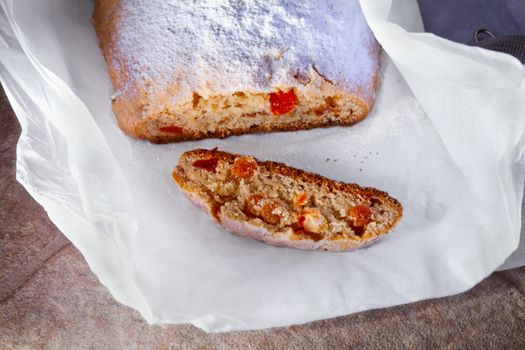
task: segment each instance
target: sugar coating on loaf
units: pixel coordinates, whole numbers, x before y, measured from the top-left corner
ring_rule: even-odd
[[[377,60],[371,58],[371,48],[376,42],[365,20],[357,0],[336,0],[318,1],[314,0],[214,1],[172,0],[122,0],[117,2],[104,17],[116,16],[111,56],[107,62],[116,69],[124,71],[128,82],[119,86],[116,94],[133,94],[138,86],[145,89],[150,96],[164,93],[165,89],[170,89],[170,104],[178,104],[191,100],[194,93],[206,98],[212,95],[233,93],[237,91],[249,91],[270,92],[282,87],[297,85],[297,77],[309,77],[312,68],[342,91],[359,92],[364,95],[373,93],[373,77],[377,68]],[[171,88],[176,81],[177,89]]]

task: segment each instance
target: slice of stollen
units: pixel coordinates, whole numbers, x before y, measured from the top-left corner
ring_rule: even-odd
[[[250,156],[242,156],[214,150],[197,149],[183,153],[173,172],[173,178],[189,198],[198,206],[207,211],[219,223],[229,231],[240,236],[248,237],[274,245],[309,250],[334,251],[346,251],[370,244],[386,234],[399,222],[402,216],[402,205],[386,193],[372,188],[366,188],[333,180],[279,163],[267,161],[260,161]]]

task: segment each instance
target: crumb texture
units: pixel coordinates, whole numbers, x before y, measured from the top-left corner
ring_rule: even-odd
[[[162,113],[142,120],[139,129],[143,137],[160,143],[191,139],[198,139],[210,137],[224,137],[232,134],[248,132],[266,132],[278,130],[288,130],[307,129],[338,124],[351,125],[363,119],[368,112],[368,106],[358,99],[350,95],[342,95],[338,92],[331,89],[321,94],[312,95],[298,94],[294,88],[286,92],[294,99],[281,103],[279,94],[253,93],[236,92],[230,95],[213,96],[205,99],[195,93],[191,102],[165,109]]]
[[[304,249],[341,251],[360,247],[372,242],[392,229],[401,218],[402,209],[400,204],[385,193],[371,188],[363,188],[356,185],[340,183],[278,163],[268,162],[260,162],[249,156],[240,156],[212,150],[195,150],[184,153],[173,173],[174,179],[193,201],[207,210],[215,219],[232,232],[260,240],[272,244]]]

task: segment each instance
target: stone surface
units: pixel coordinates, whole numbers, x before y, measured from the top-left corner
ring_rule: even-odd
[[[20,127],[3,91],[0,88],[0,302],[12,294],[14,290],[30,278],[32,274],[42,266],[43,262],[66,245],[68,241],[50,221],[44,211],[15,179],[16,145],[20,132]]]
[[[0,349],[265,349],[339,349],[352,347],[377,349],[406,348],[443,348],[476,349],[492,348],[525,349],[525,268],[495,273],[470,291],[461,295],[385,309],[366,312],[302,325],[255,331],[208,334],[190,325],[150,326],[135,311],[116,302],[91,271],[82,256],[52,224],[44,211],[15,180],[15,150],[20,128],[3,92],[0,89]]]

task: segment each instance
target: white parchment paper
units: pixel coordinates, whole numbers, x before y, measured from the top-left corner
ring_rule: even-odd
[[[525,86],[523,66],[513,57],[443,40],[423,32],[416,1],[362,0],[361,4],[370,25],[384,49],[381,80],[377,102],[369,118],[353,127],[244,136],[167,145],[153,145],[126,137],[117,126],[110,104],[112,88],[91,22],[92,2],[84,0],[0,0],[4,14],[0,21],[0,78],[23,129],[18,145],[17,178],[48,213],[51,219],[84,255],[91,268],[117,300],[138,310],[148,322],[191,323],[210,332],[287,325],[457,293],[467,290],[504,263],[519,245],[524,171]],[[393,233],[369,248],[350,253],[314,253],[274,247],[228,234],[185,200],[169,177],[172,168],[183,151],[197,147],[216,148],[283,162],[339,180],[380,188],[398,198],[404,205],[404,219]],[[522,253],[513,256],[512,267],[525,264]]]

